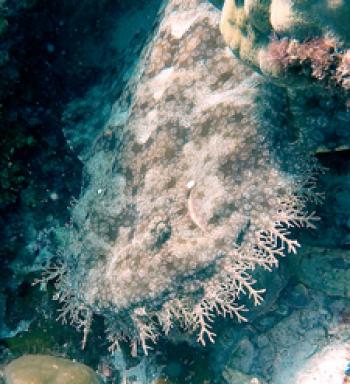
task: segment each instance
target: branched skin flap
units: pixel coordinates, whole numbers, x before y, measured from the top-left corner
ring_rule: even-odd
[[[168,334],[175,323],[196,334],[201,345],[214,341],[213,322],[216,315],[228,316],[244,322],[247,309],[238,299],[247,294],[256,306],[261,303],[264,289],[257,286],[252,273],[258,267],[269,270],[277,266],[279,257],[296,251],[300,244],[291,237],[290,229],[296,227],[313,228],[316,216],[305,211],[308,200],[316,202],[322,198],[314,189],[317,166],[314,161],[304,159],[302,142],[289,142],[284,131],[285,94],[248,70],[229,54],[219,32],[219,13],[204,0],[171,0],[165,9],[159,29],[145,53],[135,78],[127,120],[120,101],[116,103],[108,125],[95,144],[92,157],[85,164],[89,181],[72,212],[72,219],[60,257],[62,263],[49,277],[56,277],[57,297],[63,304],[62,315],[85,330],[85,341],[93,312],[105,316],[112,349],[117,347],[120,340],[129,339],[134,355],[140,346],[145,354],[161,333]]]

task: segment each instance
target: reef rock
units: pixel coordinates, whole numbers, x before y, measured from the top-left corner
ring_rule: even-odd
[[[51,356],[41,355],[25,355],[13,361],[5,367],[4,374],[6,384],[24,384],[28,383],[35,384],[99,384],[100,382],[96,374],[88,367],[82,364],[76,363],[66,359]]]
[[[320,64],[319,71],[324,63],[324,71],[330,63],[326,61],[331,59],[335,48],[348,48],[350,41],[350,29],[346,21],[350,16],[350,7],[345,1],[318,1],[310,0],[296,1],[292,0],[246,1],[240,1],[226,0],[221,21],[221,29],[225,40],[233,51],[243,60],[263,72],[275,76],[280,76],[283,68],[282,63],[287,64],[287,60],[298,60],[303,61],[311,60],[313,64]],[[315,76],[320,74],[313,67]]]
[[[258,1],[239,1],[226,0],[221,17],[221,31],[226,42],[234,54],[255,70],[263,74],[271,81],[286,88],[289,101],[289,112],[288,123],[295,136],[303,136],[311,151],[324,152],[332,150],[348,149],[350,145],[349,130],[344,128],[349,126],[350,54],[349,48],[350,34],[348,24],[345,20],[349,17],[350,9],[348,2],[340,1],[315,1],[311,0],[297,1],[290,0]]]
[[[224,377],[228,384],[262,384],[262,382],[255,377],[252,377],[244,374],[239,371],[238,371],[231,369],[227,369],[224,373],[223,377]]]
[[[337,296],[350,298],[350,290],[349,281],[350,277],[349,258],[349,251],[341,249],[328,249],[312,247],[311,248],[304,250],[298,266],[296,270],[297,277],[305,284],[311,288],[325,292],[329,296]]]
[[[57,299],[63,303],[62,314],[84,330],[85,343],[94,312],[105,317],[112,346],[118,346],[118,341],[126,338],[131,341],[132,352],[136,353],[138,344],[147,353],[149,342],[155,342],[162,332],[168,334],[175,323],[196,334],[202,344],[215,339],[211,324],[215,315],[230,316],[244,322],[246,306],[238,301],[241,295],[247,294],[257,306],[262,300],[263,287],[256,286],[252,275],[257,268],[271,269],[278,265],[278,258],[289,252],[295,253],[300,244],[291,238],[290,227],[314,227],[315,215],[305,211],[307,201],[318,202],[321,198],[314,188],[314,175],[318,168],[316,162],[306,156],[303,140],[291,140],[286,122],[287,99],[283,90],[265,83],[264,79],[246,69],[228,52],[220,35],[218,11],[204,0],[171,0],[165,9],[157,32],[144,54],[123,98],[114,105],[109,121],[97,140],[86,163],[83,191],[72,211],[72,218],[57,266],[48,272],[48,278],[56,278]]]

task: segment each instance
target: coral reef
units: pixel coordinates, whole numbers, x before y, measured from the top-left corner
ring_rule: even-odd
[[[28,383],[43,384],[47,383],[54,384],[67,384],[71,383],[80,384],[97,384],[100,382],[96,374],[89,368],[81,364],[72,362],[66,359],[43,355],[25,355],[20,358],[13,361],[7,366],[5,368],[4,372],[6,384],[19,384]]]
[[[245,322],[246,307],[238,298],[246,293],[257,306],[262,300],[263,287],[255,287],[254,270],[261,268],[269,270],[278,265],[278,258],[288,253],[295,253],[300,244],[291,235],[292,228],[314,228],[315,214],[307,213],[306,204],[319,202],[323,197],[315,189],[316,162],[306,156],[303,140],[291,140],[286,123],[287,99],[285,93],[243,67],[226,50],[218,29],[219,13],[204,1],[195,0],[185,3],[173,0],[165,8],[159,28],[143,56],[123,98],[114,105],[110,119],[94,144],[91,154],[85,165],[85,187],[72,212],[72,219],[57,265],[48,272],[47,280],[56,279],[56,299],[63,303],[61,316],[84,330],[84,346],[94,313],[105,316],[112,347],[117,347],[120,340],[130,339],[133,354],[137,353],[138,344],[146,354],[151,342],[155,342],[161,333],[169,333],[175,323],[196,334],[201,344],[215,341],[211,324],[215,315],[230,316]],[[122,102],[131,97],[131,104]]]
[[[343,129],[344,125],[348,126],[350,119],[348,111],[349,103],[349,89],[348,80],[350,68],[348,56],[349,32],[344,22],[344,17],[349,14],[349,5],[343,2],[287,1],[249,1],[238,2],[227,0],[222,13],[221,30],[225,40],[233,53],[254,69],[263,74],[271,81],[285,88],[289,98],[289,125],[296,136],[302,135],[311,152],[321,152],[348,149],[350,142],[347,128]]]
[[[310,0],[296,1],[292,0],[284,1],[277,0],[267,1],[238,1],[227,0],[224,6],[221,23],[221,30],[228,45],[240,58],[262,72],[276,78],[284,76],[284,80],[288,82],[300,82],[296,76],[302,74],[302,70],[296,71],[296,62],[301,68],[304,63],[312,67],[311,73],[303,73],[307,76],[311,74],[313,78],[324,79],[327,69],[330,77],[335,74],[337,67],[344,69],[347,55],[346,50],[349,44],[350,31],[345,20],[350,16],[349,6],[345,2],[339,1],[316,1]],[[284,73],[288,67],[292,67],[288,74]],[[337,76],[333,76],[335,81]]]
[[[299,384],[313,380],[347,380],[349,325],[350,164],[349,61],[348,4],[343,1],[226,1],[221,20],[222,39],[219,28],[221,0],[157,1],[35,0],[0,1],[0,79],[1,137],[0,205],[2,226],[0,309],[0,375],[17,370],[20,360],[27,381],[29,370],[35,370],[35,380],[44,379],[36,364],[57,359],[46,355],[63,356],[90,366],[108,383],[248,383]],[[60,318],[83,330],[83,336],[70,326],[56,323],[56,308],[60,307]],[[30,284],[43,268],[48,268],[36,287]],[[33,360],[32,356],[14,360],[29,353],[41,354]],[[80,167],[84,166],[80,197],[80,173]],[[319,162],[328,170],[323,175]]]

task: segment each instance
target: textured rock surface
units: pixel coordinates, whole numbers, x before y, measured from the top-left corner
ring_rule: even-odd
[[[82,364],[72,362],[66,359],[42,355],[25,355],[13,361],[7,366],[5,367],[4,374],[6,384],[73,384],[98,384],[99,382],[96,374],[89,368]]]
[[[262,382],[256,378],[251,376],[246,375],[238,371],[236,371],[232,369],[227,369],[224,373],[223,378],[230,384],[262,384]]]
[[[329,345],[320,351],[315,353],[315,355],[311,357],[302,369],[297,374],[295,380],[301,384],[306,384],[315,382],[330,383],[346,383],[347,378],[344,373],[349,361],[350,355],[350,349],[348,343],[338,343],[336,342]]]
[[[270,312],[253,321],[250,326],[245,326],[234,331],[227,328],[225,332],[218,337],[218,344],[214,344],[213,357],[213,363],[217,369],[218,375],[222,375],[231,384],[230,377],[224,372],[238,371],[249,377],[257,377],[264,382],[276,384],[313,383],[311,382],[332,383],[338,381],[331,381],[331,377],[342,379],[349,355],[348,345],[349,331],[348,319],[349,313],[349,301],[342,299],[331,299],[318,290],[306,289],[305,287],[289,285],[282,294],[276,305],[270,308]],[[220,349],[224,345],[226,349]],[[303,296],[300,291],[302,287]]]
[[[313,289],[321,291],[330,296],[338,296],[350,298],[350,270],[349,266],[350,260],[349,250],[337,249],[327,249],[314,247],[303,251],[301,259],[297,269],[297,275],[299,279]]]

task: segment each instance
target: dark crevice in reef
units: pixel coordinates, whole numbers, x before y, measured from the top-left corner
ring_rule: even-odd
[[[331,152],[319,153],[317,157],[321,164],[325,167],[331,172],[339,175],[348,173],[350,168],[350,152],[349,148],[344,150]]]
[[[33,264],[47,244],[45,232],[68,221],[70,200],[80,194],[82,163],[68,145],[63,132],[62,116],[70,102],[83,97],[90,88],[104,81],[114,80],[114,84],[100,101],[111,106],[120,94],[129,76],[130,60],[135,62],[154,25],[161,1],[145,1],[127,2],[119,0],[84,0],[74,1],[15,0],[2,2],[0,7],[0,238],[2,245],[0,252],[1,267],[0,272],[0,360],[6,360],[6,349],[16,356],[28,352],[44,352],[56,350],[78,358],[82,356],[80,335],[67,326],[60,329],[67,339],[62,341],[55,322],[57,306],[50,299],[52,289],[42,292],[31,284],[36,273]],[[135,45],[132,58],[116,48],[124,37],[115,32],[126,13],[146,6],[150,9],[144,33],[134,33],[132,41]],[[27,320],[32,332],[9,338],[10,331],[15,329],[22,319]],[[93,348],[102,341],[98,316],[93,325],[96,336],[91,336],[89,345]],[[95,365],[99,351],[97,347],[95,352],[89,351],[90,364]],[[100,121],[101,129],[104,122],[102,117]],[[64,343],[66,351],[61,350]],[[139,30],[136,24],[134,30]]]
[[[66,208],[68,199],[79,192],[79,185],[74,182],[80,178],[81,166],[66,144],[61,130],[60,115],[65,105],[67,84],[63,80],[64,73],[58,74],[59,70],[54,68],[55,47],[57,46],[59,19],[54,19],[51,7],[44,7],[42,2],[38,2],[34,5],[17,9],[12,2],[8,2],[2,13],[8,26],[1,43],[1,56],[7,58],[1,69],[0,81],[2,86],[1,99],[1,129],[0,133],[1,171],[0,207],[1,211],[1,239],[3,246],[1,250],[1,259],[3,264],[8,264],[16,259],[30,260],[30,256],[26,256],[28,243],[36,238],[35,232],[42,230],[46,226],[65,220],[69,217]],[[18,282],[15,277],[11,283],[15,288]]]

